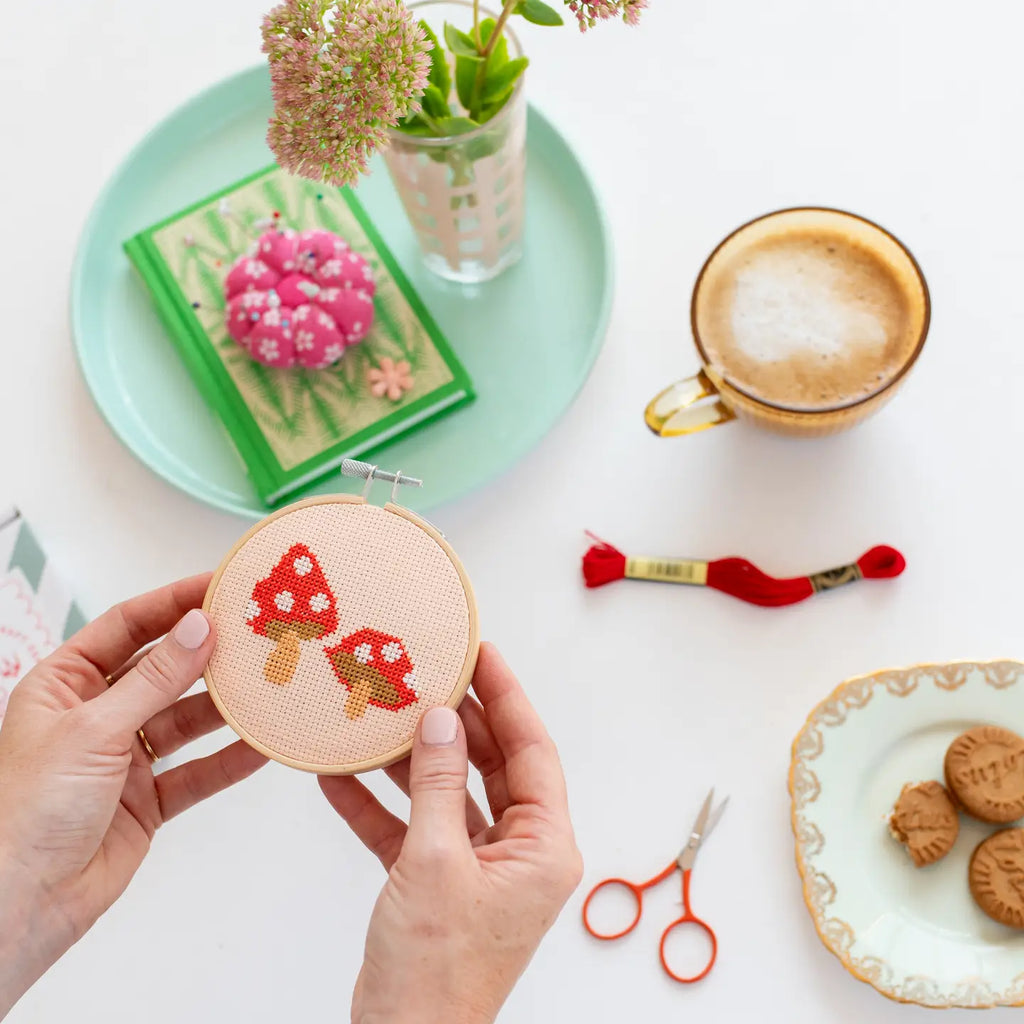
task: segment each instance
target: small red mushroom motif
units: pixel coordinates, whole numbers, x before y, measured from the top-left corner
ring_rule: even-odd
[[[373,629],[364,628],[342,640],[336,647],[328,648],[325,652],[340,682],[350,691],[345,703],[345,715],[352,720],[362,718],[369,704],[395,712],[418,701],[415,669],[401,639]]]
[[[247,622],[255,633],[275,641],[276,646],[266,660],[264,674],[268,681],[283,686],[291,682],[300,657],[300,642],[326,636],[337,629],[338,623],[335,598],[315,556],[305,544],[297,543],[290,547],[269,575],[255,585],[246,613]]]

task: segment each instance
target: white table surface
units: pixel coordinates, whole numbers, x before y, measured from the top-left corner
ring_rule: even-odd
[[[732,805],[697,864],[694,902],[719,930],[720,964],[706,983],[682,989],[660,974],[655,942],[679,895],[664,886],[638,935],[616,949],[591,942],[579,926],[580,889],[501,1015],[504,1022],[660,1020],[924,1021],[926,1011],[893,1005],[850,977],[819,944],[800,896],[785,789],[790,742],[810,708],[844,677],[895,664],[1024,654],[1019,593],[1024,365],[1019,298],[1024,267],[1022,100],[1019,49],[1024,13],[1008,0],[974,7],[945,0],[866,0],[856,5],[806,0],[655,0],[640,29],[607,25],[590,35],[528,28],[531,96],[574,141],[605,196],[617,246],[618,290],[606,347],[582,396],[531,458],[481,492],[433,513],[464,560],[477,588],[484,629],[516,667],[562,748],[588,885],[612,872],[646,877],[673,855],[707,786],[732,794]],[[80,225],[103,182],[146,128],[198,89],[259,59],[258,20],[269,0],[55,0],[45,5],[6,3],[0,19],[0,195],[2,310],[0,505],[17,502],[91,614],[120,598],[215,564],[247,524],[202,506],[159,480],[120,445],[98,414],[75,366],[66,318],[66,284]],[[382,878],[378,866],[332,814],[311,778],[272,764],[254,779],[166,827],[127,895],[12,1013],[14,1023],[346,1020],[367,917]],[[803,203],[845,206],[884,223],[912,245],[935,298],[931,340],[903,395],[874,419],[848,435],[809,443],[776,439],[735,424],[694,438],[658,441],[641,424],[642,405],[659,386],[696,369],[685,326],[689,288],[704,255],[731,227],[770,208]],[[910,567],[898,583],[862,584],[786,610],[759,610],[710,591],[626,583],[587,593],[578,574],[585,526],[636,553],[743,554],[781,575],[844,563],[879,541],[902,547]]]

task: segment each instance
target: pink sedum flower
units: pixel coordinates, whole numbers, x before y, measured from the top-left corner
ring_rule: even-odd
[[[417,110],[430,68],[430,44],[408,9],[398,0],[286,0],[263,18],[263,50],[268,56],[275,107],[268,133],[268,143],[280,165],[287,171],[334,185],[350,185],[364,172],[373,151],[387,142],[387,129]]]
[[[599,21],[620,17],[629,25],[638,24],[641,11],[647,7],[647,0],[563,0],[576,17],[581,32],[594,27]]]
[[[648,0],[623,0],[622,7],[622,12],[623,20],[629,25],[634,26],[638,24],[641,12],[647,8]]]

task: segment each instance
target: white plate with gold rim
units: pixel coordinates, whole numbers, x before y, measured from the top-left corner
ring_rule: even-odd
[[[884,671],[846,681],[813,710],[793,744],[790,784],[797,864],[803,880],[804,897],[821,940],[855,976],[891,999],[933,1007],[982,1007],[1024,1004],[1024,933],[1001,926],[984,915],[973,902],[966,880],[972,850],[996,828],[962,816],[960,835],[951,853],[934,865],[919,870],[888,831],[887,816],[904,782],[943,778],[943,756],[954,737],[974,725],[993,722],[1024,734],[1024,664],[1014,661],[947,663]]]

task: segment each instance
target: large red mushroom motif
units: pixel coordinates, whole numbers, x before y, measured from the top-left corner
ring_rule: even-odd
[[[372,705],[392,711],[398,711],[417,701],[415,669],[401,639],[370,628],[364,628],[342,640],[336,647],[328,648],[325,652],[340,682],[350,691],[345,703],[345,714],[350,720],[360,719],[365,713],[368,706]]]
[[[338,625],[335,599],[317,559],[305,544],[293,544],[267,577],[256,584],[247,608],[246,618],[253,631],[274,641],[276,645],[266,661],[263,674],[268,681],[283,686],[291,682],[300,657],[300,642],[323,637],[335,631]]]

